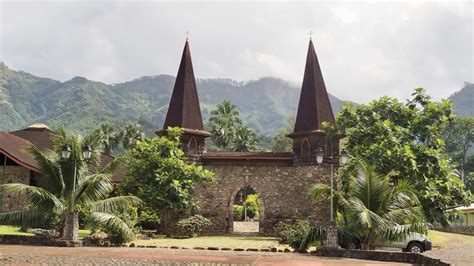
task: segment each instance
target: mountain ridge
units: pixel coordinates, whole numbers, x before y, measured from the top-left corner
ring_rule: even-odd
[[[154,131],[162,127],[168,106],[175,80],[174,76],[163,74],[141,77],[120,83],[108,84],[98,81],[93,81],[81,76],[77,76],[63,82],[48,78],[39,77],[23,71],[10,70],[5,64],[0,61],[0,129],[9,131],[23,128],[32,123],[45,123],[53,127],[60,123],[69,128],[81,131],[95,129],[100,122],[109,121],[121,126],[128,121],[134,120],[140,123],[148,135],[152,135]],[[279,129],[285,126],[289,117],[295,113],[299,100],[300,88],[282,79],[271,77],[264,77],[257,80],[237,81],[228,78],[196,79],[204,122],[207,121],[210,112],[219,103],[227,98],[236,105],[244,122],[259,134],[269,136],[276,135]],[[335,114],[340,111],[343,101],[330,95],[331,104]]]

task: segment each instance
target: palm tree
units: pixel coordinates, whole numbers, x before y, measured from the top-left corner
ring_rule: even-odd
[[[428,226],[425,220],[420,203],[412,186],[407,182],[403,180],[398,180],[396,184],[392,183],[391,175],[383,175],[376,173],[373,167],[361,162],[358,167],[356,176],[350,176],[346,186],[348,186],[346,192],[336,191],[334,195],[338,206],[339,212],[337,216],[337,224],[340,237],[355,238],[360,242],[361,249],[374,249],[376,241],[392,240],[400,238],[412,232],[426,233]],[[317,184],[311,188],[310,194],[313,199],[319,199],[324,195],[329,195],[330,189],[326,184]],[[318,238],[322,234],[315,234],[314,238]]]
[[[242,126],[236,130],[235,136],[232,142],[232,150],[235,151],[247,152],[256,150],[259,141],[257,135],[251,130],[248,127]]]
[[[225,100],[220,104],[217,105],[217,109],[211,111],[209,121],[210,132],[213,134],[211,139],[217,147],[226,150],[230,148],[235,137],[236,129],[242,125],[242,121],[239,117],[239,113],[236,108],[229,100]]]
[[[104,123],[102,123],[97,130],[97,132],[99,136],[101,145],[103,146],[103,149],[106,154],[110,155],[112,152],[117,146],[119,142],[119,137],[115,129],[114,125],[108,122]]]
[[[56,133],[54,139],[54,151],[43,152],[35,147],[30,148],[30,152],[38,164],[41,173],[37,181],[37,186],[15,183],[5,184],[1,186],[5,191],[15,196],[24,196],[28,203],[27,209],[13,212],[0,213],[0,224],[29,225],[35,224],[46,215],[52,216],[56,215],[62,218],[62,239],[67,240],[78,240],[78,214],[79,210],[87,213],[92,221],[105,227],[121,233],[127,241],[133,239],[134,235],[126,223],[113,214],[126,207],[141,205],[141,200],[133,196],[126,196],[108,197],[114,188],[110,178],[110,173],[114,165],[107,165],[104,170],[99,168],[100,149],[93,150],[90,159],[86,160],[83,153],[84,147],[100,147],[99,143],[100,139],[97,132],[85,137],[78,135],[68,136],[62,127]],[[70,157],[62,160],[59,155],[66,145],[70,150]]]
[[[140,128],[139,124],[135,123],[130,123],[125,126],[121,132],[119,137],[122,142],[123,148],[127,149],[134,145],[138,140],[143,140],[144,138],[144,134],[140,129]]]

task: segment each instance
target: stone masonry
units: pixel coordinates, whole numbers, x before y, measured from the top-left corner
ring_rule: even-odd
[[[29,184],[30,176],[30,170],[26,168],[19,166],[14,166],[9,165],[5,166],[0,166],[0,184],[11,183],[18,183]],[[26,206],[26,199],[24,198],[14,197],[7,193],[1,193],[2,197],[2,205],[0,205],[2,212],[12,211],[24,209]]]
[[[274,226],[280,221],[293,221],[299,219],[307,219],[312,222],[323,225],[329,220],[329,207],[327,199],[316,201],[311,200],[308,193],[311,186],[317,183],[327,183],[329,176],[327,168],[313,165],[305,166],[291,166],[287,167],[275,166],[206,166],[206,168],[214,172],[218,178],[217,182],[205,188],[199,188],[194,195],[201,205],[201,214],[212,221],[212,227],[207,230],[206,234],[217,234],[233,232],[233,201],[240,189],[246,186],[252,187],[259,196],[260,200],[260,234],[267,235],[272,235]]]

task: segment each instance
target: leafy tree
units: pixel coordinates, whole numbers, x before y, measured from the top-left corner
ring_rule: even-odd
[[[41,174],[38,178],[36,187],[19,183],[11,183],[2,185],[3,189],[14,196],[24,196],[28,203],[28,208],[24,210],[0,213],[0,222],[4,224],[25,225],[34,225],[46,215],[51,216],[59,216],[62,220],[62,238],[68,240],[78,240],[78,228],[72,225],[78,223],[78,211],[87,213],[88,218],[97,224],[115,231],[121,233],[125,240],[130,240],[134,238],[133,233],[126,223],[113,214],[126,207],[139,205],[141,201],[133,196],[125,196],[109,197],[113,187],[110,177],[110,171],[113,167],[109,165],[104,169],[100,169],[100,150],[99,137],[96,133],[83,137],[79,135],[67,135],[63,128],[58,129],[54,138],[54,151],[43,152],[35,147],[31,148],[30,152],[38,164]],[[95,149],[88,161],[83,158],[83,149],[86,145]],[[68,159],[60,159],[60,151],[67,145],[71,148],[71,153]]]
[[[245,152],[252,151],[256,150],[259,142],[259,140],[257,136],[252,130],[247,127],[243,126],[241,126],[235,131],[235,136],[232,142],[232,150],[235,151]]]
[[[96,131],[99,137],[101,145],[103,146],[103,149],[106,154],[111,155],[113,151],[117,146],[119,143],[119,135],[115,130],[115,128],[113,124],[107,122],[100,125],[99,124],[99,128]]]
[[[197,185],[204,185],[214,180],[213,173],[194,163],[189,164],[184,153],[180,148],[180,141],[181,131],[177,128],[168,128],[167,132],[167,136],[151,138],[146,138],[142,141],[138,141],[136,145],[129,151],[124,161],[128,162],[128,167],[121,187],[127,192],[134,194],[146,202],[148,207],[154,211],[160,213],[161,221],[161,229],[166,232],[169,228],[166,217],[169,213],[179,213],[190,209],[194,210],[198,208],[198,204],[194,201],[192,196],[194,190]]]
[[[377,240],[393,240],[405,236],[411,232],[426,233],[428,227],[424,217],[420,202],[417,197],[413,186],[405,180],[398,180],[396,184],[392,184],[391,175],[380,174],[375,171],[375,167],[359,162],[356,167],[357,171],[355,176],[349,176],[348,190],[336,191],[334,195],[338,208],[337,223],[339,234],[348,235],[359,240],[361,249],[373,249]],[[325,184],[316,184],[310,191],[312,198],[319,199],[324,195],[330,194],[330,187]],[[321,237],[321,234],[309,235],[307,236],[315,238],[305,242],[308,243]]]
[[[251,194],[247,196],[247,197],[243,203],[243,204],[247,217],[252,218],[256,217],[259,213],[259,199],[257,194]]]
[[[214,143],[219,149],[228,150],[232,147],[233,142],[236,136],[236,130],[242,126],[242,122],[239,116],[236,106],[232,104],[229,100],[225,100],[225,101],[217,105],[217,109],[211,111],[208,125],[212,134],[211,139]]]
[[[273,137],[271,145],[272,145],[271,150],[274,152],[288,152],[292,151],[292,143],[293,143],[291,139],[287,137],[287,134],[293,132],[295,124],[295,119],[296,121],[295,114],[288,119],[287,126],[279,130],[278,134],[274,137]]]
[[[328,131],[335,132],[344,137],[346,148],[351,155],[360,159],[375,167],[376,171],[382,174],[394,173],[393,180],[404,179],[413,185],[417,193],[429,222],[440,222],[443,226],[448,224],[448,217],[444,211],[452,207],[470,204],[470,193],[465,191],[460,180],[454,177],[448,159],[443,155],[444,149],[444,141],[440,138],[452,114],[451,104],[447,101],[443,100],[441,104],[432,101],[420,87],[412,94],[413,98],[409,100],[404,104],[396,99],[387,97],[383,97],[370,103],[357,106],[345,105],[337,117],[337,122],[335,128],[325,125]],[[348,164],[347,171],[344,171],[341,180],[343,184],[347,183],[348,176],[356,171],[356,161],[352,160]]]
[[[468,156],[469,150],[472,146],[474,142],[474,117],[457,116],[450,122],[443,135],[446,143],[446,153],[453,159],[453,163],[460,166],[459,167],[462,176],[464,177],[469,175],[469,169]],[[474,169],[470,170],[474,172]]]
[[[128,149],[134,145],[137,141],[142,140],[145,136],[145,134],[141,131],[140,126],[139,124],[133,122],[127,124],[120,133],[119,138],[121,141],[124,149]]]

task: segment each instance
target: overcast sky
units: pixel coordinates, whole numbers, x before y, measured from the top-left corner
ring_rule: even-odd
[[[415,87],[425,87],[435,99],[444,98],[462,87],[464,81],[473,82],[473,5],[471,1],[441,2],[312,2],[296,3],[274,2],[251,3],[238,1],[221,3],[211,2],[179,2],[129,1],[125,2],[99,1],[39,1],[33,2],[0,0],[0,60],[13,69],[63,81],[79,76],[107,83],[117,83],[148,75],[168,74],[176,75],[185,38],[185,31],[190,30],[189,37],[195,73],[198,78],[229,78],[241,81],[267,76],[282,78],[301,86],[309,35],[311,31],[326,83],[329,92],[342,99],[363,102],[385,95],[406,99]]]

